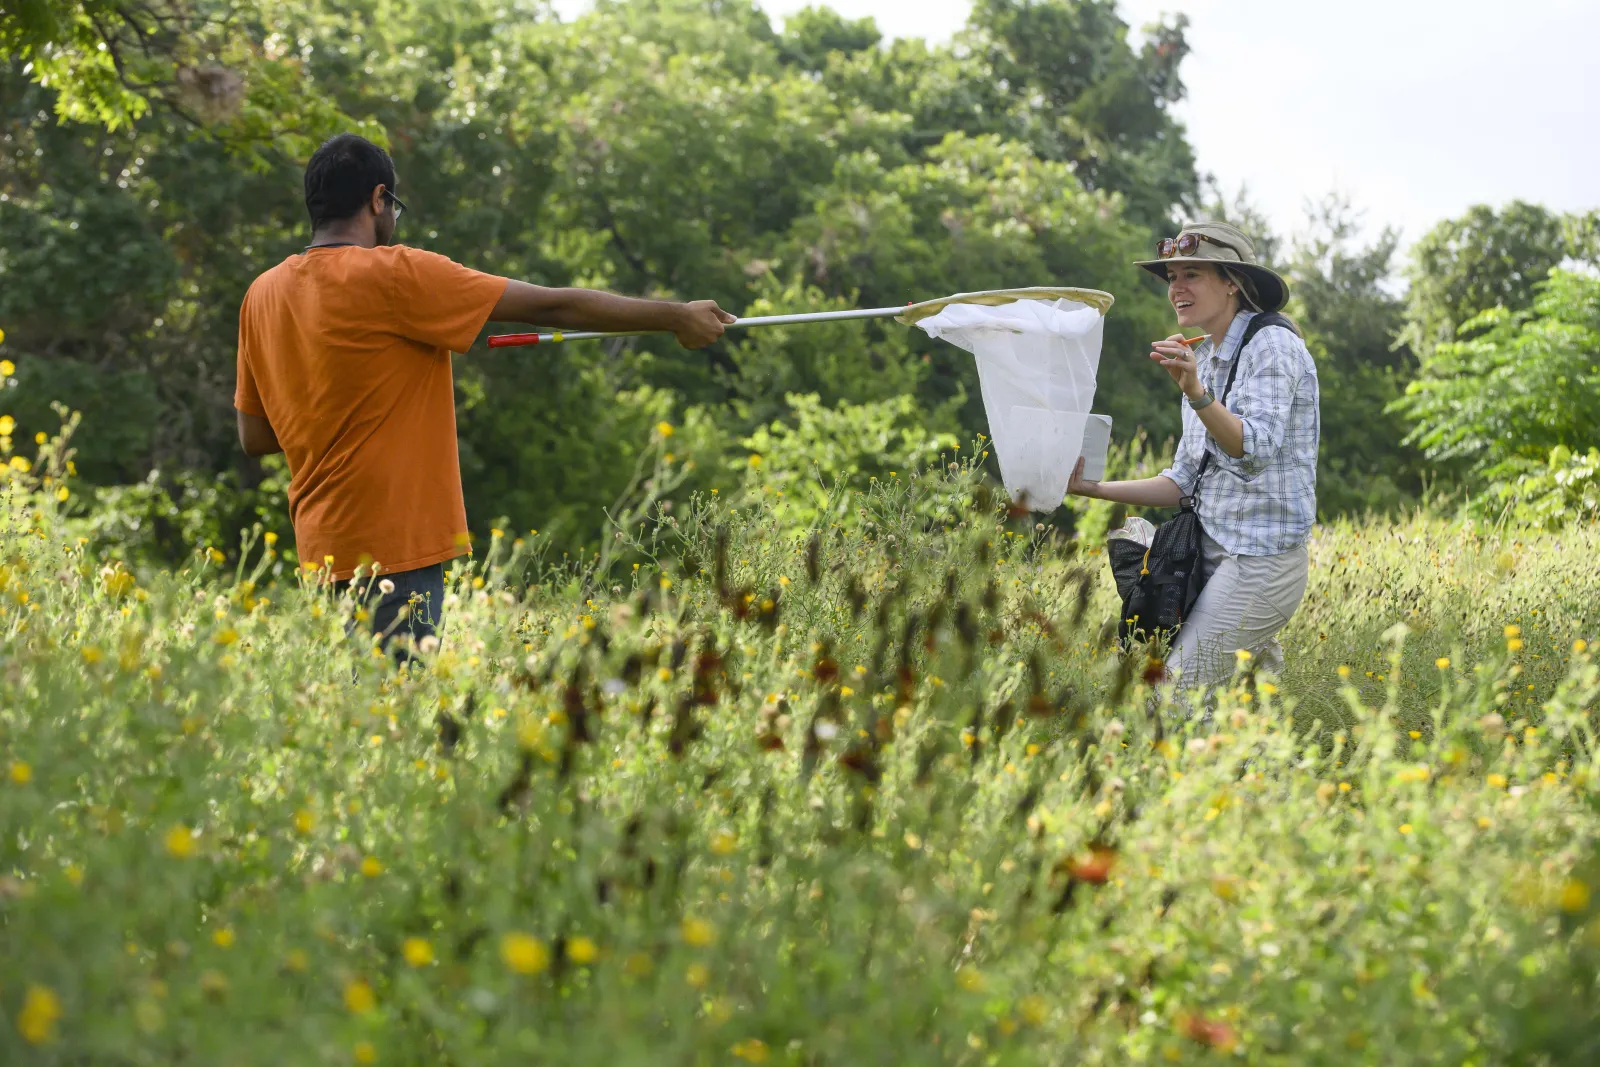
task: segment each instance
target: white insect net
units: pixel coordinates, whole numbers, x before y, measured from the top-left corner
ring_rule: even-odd
[[[1086,456],[1085,478],[1096,479],[1102,475],[1111,419],[1091,413],[1102,344],[1104,317],[1112,302],[1110,294],[1084,289],[1041,288],[958,295],[910,307],[900,319],[974,354],[991,435],[1006,488],[1013,498],[1038,512],[1051,512],[1062,502],[1073,469],[1080,455]]]

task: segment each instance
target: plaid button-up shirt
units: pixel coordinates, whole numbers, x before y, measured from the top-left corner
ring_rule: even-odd
[[[1196,509],[1205,531],[1232,555],[1251,556],[1277,555],[1306,543],[1316,517],[1315,488],[1320,429],[1319,386],[1315,364],[1303,340],[1284,327],[1267,327],[1258,332],[1241,356],[1240,343],[1254,312],[1239,312],[1219,345],[1207,340],[1195,349],[1198,374],[1220,403],[1233,358],[1243,358],[1225,406],[1243,422],[1243,457],[1229,457],[1209,434],[1196,411],[1183,402],[1181,440],[1172,465],[1162,473],[1196,500]],[[1212,457],[1201,486],[1194,485],[1203,455]]]

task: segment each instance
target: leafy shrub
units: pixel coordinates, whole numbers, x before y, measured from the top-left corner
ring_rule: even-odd
[[[1496,307],[1464,323],[1460,331],[1471,335],[1439,346],[1424,360],[1421,376],[1410,384],[1397,406],[1418,424],[1411,437],[1433,459],[1466,461],[1480,477],[1490,482],[1524,475],[1530,464],[1544,464],[1554,448],[1586,449],[1600,439],[1600,276],[1552,269],[1531,310],[1518,312]]]
[[[775,513],[800,530],[822,521],[836,523],[853,521],[857,498],[872,482],[915,478],[960,450],[955,435],[930,431],[922,423],[912,397],[906,396],[865,404],[841,403],[832,408],[824,407],[817,394],[787,395],[790,421],[774,421],[741,440],[749,455],[728,461],[745,474],[749,496],[773,495]]]

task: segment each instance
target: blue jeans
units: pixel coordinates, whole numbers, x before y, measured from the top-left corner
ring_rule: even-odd
[[[354,587],[354,599],[371,613],[366,626],[380,637],[384,647],[398,634],[409,634],[413,648],[425,636],[434,635],[440,622],[444,592],[444,563],[438,563],[424,568],[336,582],[333,587],[335,597]],[[393,582],[393,590],[385,594],[379,586],[384,581]],[[409,606],[410,610],[401,618],[401,611]]]

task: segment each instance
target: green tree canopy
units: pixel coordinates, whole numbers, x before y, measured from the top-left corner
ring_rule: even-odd
[[[1425,374],[1410,385],[1400,408],[1416,422],[1415,439],[1432,457],[1461,458],[1486,477],[1507,477],[1533,465],[1544,465],[1557,447],[1578,452],[1600,442],[1600,277],[1556,268],[1536,287],[1533,307],[1519,311],[1497,306],[1462,324],[1466,339],[1438,345],[1425,367]]]
[[[1317,363],[1321,393],[1322,439],[1317,486],[1319,509],[1326,516],[1373,507],[1393,510],[1413,500],[1421,490],[1421,455],[1404,441],[1411,427],[1398,412],[1390,410],[1417,368],[1409,346],[1395,343],[1404,323],[1404,298],[1391,290],[1392,268],[1400,237],[1394,229],[1385,229],[1369,244],[1361,243],[1360,219],[1347,199],[1331,195],[1311,210],[1308,230],[1292,242],[1286,268],[1293,296],[1292,312],[1303,329]]]
[[[1456,339],[1459,327],[1479,313],[1500,306],[1516,312],[1532,305],[1536,286],[1572,252],[1562,216],[1537,205],[1515,201],[1498,211],[1482,204],[1473,207],[1461,217],[1440,222],[1412,248],[1404,340],[1425,360],[1437,345]]]
[[[98,485],[188,485],[178,474],[251,490],[272,472],[237,453],[230,410],[237,308],[250,279],[306,243],[300,169],[319,137],[340,128],[360,129],[391,147],[410,207],[398,237],[482,269],[546,284],[599,286],[641,295],[714,298],[738,313],[903,303],[957,291],[1041,284],[1082,284],[1114,292],[1097,402],[1126,441],[1142,428],[1158,443],[1177,431],[1179,409],[1168,383],[1142,360],[1147,342],[1172,328],[1159,284],[1130,265],[1175,218],[1202,214],[1192,154],[1171,106],[1183,97],[1184,19],[1168,20],[1135,39],[1111,0],[984,0],[951,44],[882,39],[874,24],[812,7],[776,29],[750,0],[609,0],[569,22],[533,0],[421,0],[379,8],[354,0],[197,0],[148,41],[139,32],[167,0],[114,6],[122,22],[100,18],[96,2],[32,4],[0,17],[0,314],[18,370],[11,410],[23,434],[53,427],[53,399],[85,411],[78,466]],[[785,397],[814,396],[820,412],[880,404],[938,436],[987,430],[969,356],[892,323],[851,323],[745,336],[691,354],[658,337],[530,350],[477,350],[458,363],[458,409],[468,506],[477,526],[503,515],[517,528],[560,526],[577,545],[594,532],[659,420],[678,424],[683,454],[703,453],[688,484],[707,489],[739,480],[713,453],[798,416]],[[1391,345],[1400,303],[1382,284],[1395,246],[1391,234],[1364,248],[1334,216],[1286,259],[1326,380],[1325,502],[1336,511],[1411,491],[1414,457],[1361,426],[1401,390],[1412,363]],[[1413,289],[1413,321],[1443,321],[1482,299],[1471,218],[1426,246],[1429,265],[1456,280]],[[210,64],[239,79],[224,108],[196,109],[181,72]],[[1550,258],[1547,227],[1514,219],[1504,243],[1524,276]],[[150,66],[117,68],[126,39],[151,52]],[[1276,237],[1258,233],[1269,261]]]

